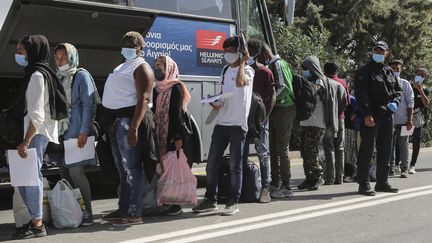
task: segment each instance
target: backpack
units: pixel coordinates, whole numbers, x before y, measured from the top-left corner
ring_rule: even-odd
[[[294,97],[295,95],[294,101],[296,108],[296,119],[299,121],[303,121],[309,119],[316,108],[317,104],[317,100],[318,94],[317,90],[312,83],[308,80],[298,75],[293,75],[293,85]]]
[[[252,94],[251,101],[251,105],[249,110],[248,121],[248,130],[246,138],[247,143],[255,143],[255,141],[260,138],[259,137],[261,130],[261,125],[264,120],[265,120],[266,116],[266,108],[262,98],[258,93],[254,92]],[[224,76],[229,66],[228,65],[223,68],[222,77],[222,82],[220,83],[224,84]]]
[[[276,98],[276,105],[282,105],[290,102],[292,105],[294,102],[294,93],[292,81],[293,77],[289,64],[284,60],[278,57],[270,63],[268,67],[272,72],[274,76],[276,82],[275,86],[275,90],[277,91],[282,88],[284,88],[280,94]],[[278,82],[278,80],[283,80],[283,85]]]
[[[247,163],[243,165],[243,177],[241,197],[241,201],[246,202],[256,202],[259,200],[261,193],[262,188],[260,168],[255,163],[251,161],[247,161]]]

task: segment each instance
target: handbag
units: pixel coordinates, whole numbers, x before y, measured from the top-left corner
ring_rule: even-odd
[[[82,221],[83,216],[82,203],[82,198],[78,188],[74,190],[67,180],[63,179],[58,181],[56,185],[53,189],[48,195],[51,212],[52,224],[57,228],[78,228]]]
[[[181,137],[186,140],[187,139],[189,139],[193,134],[193,130],[191,114],[187,111],[183,111],[181,115]]]
[[[422,128],[426,121],[425,120],[425,118],[423,112],[419,109],[417,109],[414,111],[413,118],[413,124],[415,128]]]

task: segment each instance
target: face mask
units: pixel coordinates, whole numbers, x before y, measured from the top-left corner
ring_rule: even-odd
[[[224,59],[225,59],[227,63],[232,64],[237,61],[240,57],[240,55],[237,51],[237,53],[224,53]]]
[[[15,60],[17,64],[23,67],[26,67],[28,64],[27,60],[25,60],[25,55],[15,54]]]
[[[374,53],[372,56],[373,60],[378,63],[383,63],[385,59],[385,56],[383,55]]]
[[[57,68],[61,71],[65,71],[69,69],[70,69],[70,65],[68,64],[64,64],[66,65],[63,65]]]
[[[416,75],[415,78],[415,82],[421,84],[423,83],[424,79],[423,77]]]
[[[154,69],[154,75],[156,80],[163,81],[165,78],[165,73],[163,73],[161,69]]]
[[[123,55],[126,60],[132,60],[136,58],[137,56],[136,50],[138,49],[132,48],[122,48],[121,54]]]
[[[309,78],[313,76],[312,75],[310,71],[311,70],[305,70],[303,71],[303,75],[305,78]]]
[[[394,72],[394,75],[398,78],[400,78],[400,72]]]
[[[255,59],[257,58],[258,54],[254,56],[249,58],[247,62],[247,65],[251,66],[252,65],[256,62]]]

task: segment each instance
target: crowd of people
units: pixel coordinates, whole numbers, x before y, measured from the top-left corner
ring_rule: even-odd
[[[353,82],[349,83],[338,77],[339,65],[334,62],[326,62],[322,71],[320,62],[316,56],[306,57],[302,63],[303,73],[299,75],[293,74],[287,61],[276,55],[264,41],[251,39],[243,47],[238,36],[226,38],[223,44],[225,61],[229,64],[221,71],[221,93],[233,93],[230,97],[210,103],[217,115],[206,166],[206,192],[203,200],[191,210],[197,213],[218,212],[218,195],[219,175],[225,150],[229,146],[229,171],[230,183],[228,200],[220,215],[233,215],[238,213],[243,181],[243,166],[249,155],[249,144],[255,145],[260,164],[262,189],[257,202],[268,203],[274,198],[293,197],[289,151],[291,137],[296,120],[300,121],[300,136],[305,180],[297,188],[303,190],[318,190],[321,185],[340,184],[354,180],[359,184],[358,193],[372,197],[377,192],[399,192],[388,183],[388,176],[399,173],[403,179],[414,173],[420,146],[421,131],[426,121],[425,113],[429,105],[428,90],[422,86],[429,74],[425,68],[419,67],[412,83],[400,76],[403,60],[393,60],[387,63],[389,48],[385,42],[379,41],[373,47],[370,61],[352,74]],[[75,137],[80,148],[86,145],[88,137],[94,135],[95,108],[100,109],[100,123],[109,139],[113,157],[120,179],[118,209],[104,216],[104,220],[113,220],[115,225],[129,225],[143,222],[142,214],[145,180],[150,180],[157,173],[156,164],[168,152],[181,150],[186,139],[183,132],[184,115],[191,97],[184,83],[179,80],[179,70],[175,61],[168,56],[159,56],[152,68],[143,58],[144,38],[138,32],[129,32],[123,35],[121,53],[125,60],[110,73],[105,83],[103,97],[99,96],[94,80],[88,71],[79,67],[79,51],[70,43],[61,43],[54,48],[55,71],[49,67],[50,47],[47,38],[41,35],[26,35],[18,42],[15,60],[25,71],[22,91],[18,97],[18,110],[24,121],[24,140],[18,147],[18,154],[25,159],[29,147],[37,150],[37,163],[40,170],[48,142],[58,143]],[[33,219],[14,234],[15,238],[45,237],[46,231],[42,218],[43,175],[39,171],[40,185],[19,187],[19,192]],[[96,165],[96,158],[69,165],[60,162],[61,176],[81,191],[85,205],[82,226],[90,226],[94,221],[91,202],[91,189],[85,173],[85,165]],[[255,139],[248,139],[249,112],[255,93],[261,98],[265,108],[265,117],[259,122],[258,135]],[[414,128],[412,160],[408,162],[409,136],[400,132]],[[167,214],[176,215],[182,212],[181,205],[165,205]],[[324,151],[324,161],[320,159],[321,143]],[[370,180],[376,180],[375,190],[370,185]],[[374,160],[376,164],[376,175],[372,174]]]

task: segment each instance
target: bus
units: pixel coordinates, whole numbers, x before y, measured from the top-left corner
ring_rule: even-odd
[[[18,41],[24,34],[44,34],[48,39],[52,48],[62,42],[71,43],[77,47],[80,57],[80,65],[90,71],[96,81],[99,92],[103,93],[104,83],[108,75],[122,60],[120,53],[122,36],[129,31],[141,32],[145,38],[144,57],[149,64],[153,65],[155,58],[161,55],[169,55],[177,62],[180,72],[180,79],[185,82],[192,98],[189,107],[193,120],[194,134],[189,144],[189,160],[198,163],[206,160],[210,145],[214,123],[207,120],[211,111],[210,107],[199,102],[203,97],[220,92],[219,80],[222,68],[226,65],[223,56],[223,43],[226,38],[237,34],[241,31],[248,38],[256,38],[266,41],[276,53],[276,48],[265,0],[1,0],[0,8],[0,109],[4,110],[13,105],[17,87],[23,75],[23,70],[15,63],[14,55]],[[0,181],[8,175],[3,158],[0,162]],[[50,61],[54,68],[54,60]]]

